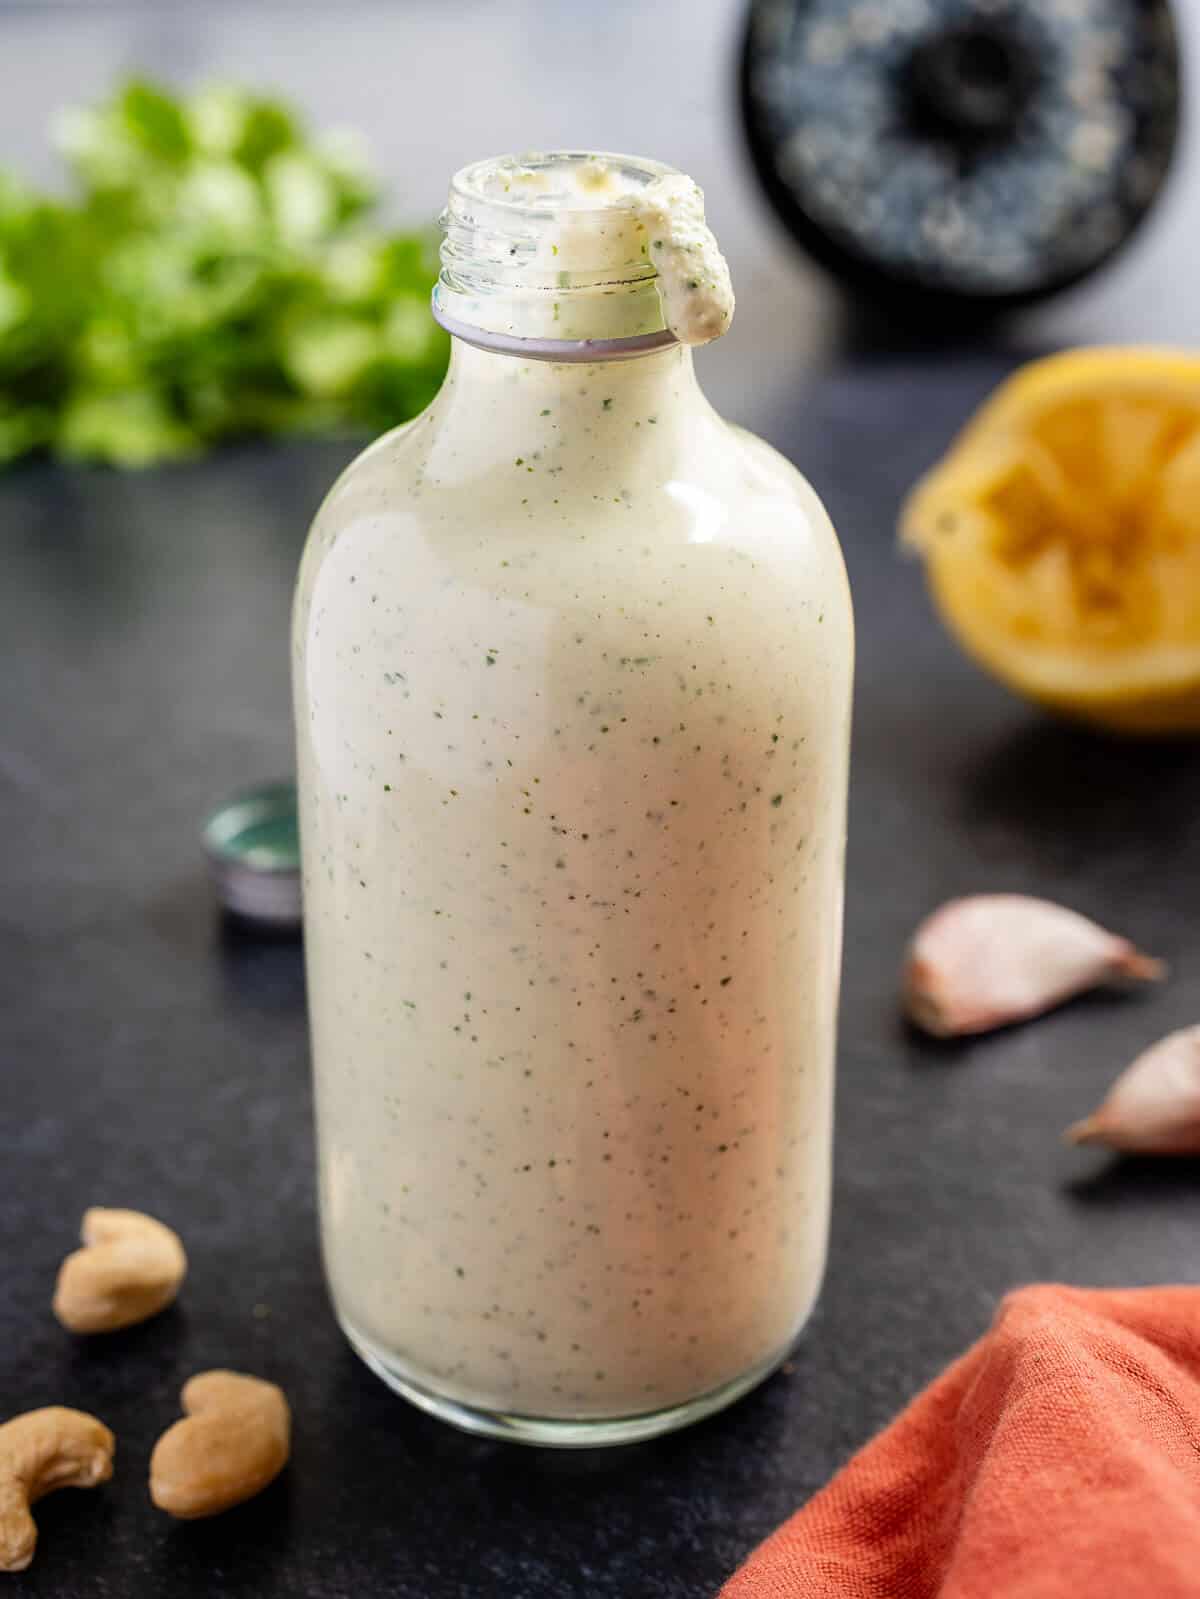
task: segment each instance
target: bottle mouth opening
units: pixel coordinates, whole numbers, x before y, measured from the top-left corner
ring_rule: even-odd
[[[442,219],[441,271],[433,296],[434,315],[452,334],[495,349],[497,335],[536,356],[535,344],[556,347],[543,358],[566,359],[562,346],[587,346],[575,359],[597,359],[596,345],[619,342],[627,347],[613,353],[626,355],[676,342],[665,326],[639,203],[642,190],[676,170],[663,163],[623,155],[557,151],[490,158],[470,164],[455,175]]]
[[[606,152],[564,151],[532,152],[481,159],[461,169],[451,180],[448,216],[460,205],[471,208],[492,207],[506,213],[557,216],[564,212],[635,209],[642,191],[660,178],[679,175],[677,168],[650,159]]]

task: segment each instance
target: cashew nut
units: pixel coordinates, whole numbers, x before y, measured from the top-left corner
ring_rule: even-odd
[[[282,1389],[262,1379],[217,1369],[193,1377],[184,1386],[180,1399],[186,1416],[172,1425],[157,1441],[150,1462],[150,1495],[155,1505],[180,1519],[193,1519],[218,1514],[260,1493],[279,1473],[287,1462],[290,1448],[290,1411]]]
[[[0,1571],[20,1571],[30,1566],[37,1540],[37,1529],[28,1507],[42,1496],[62,1487],[90,1487],[110,1479],[115,1442],[112,1432],[92,1415],[58,1406],[29,1411],[0,1425]]]
[[[125,1328],[153,1316],[175,1300],[186,1273],[188,1259],[177,1233],[152,1217],[133,1210],[90,1208],[84,1213],[81,1234],[85,1247],[67,1256],[60,1269],[53,1304],[54,1313],[67,1328],[78,1333],[95,1333]]]

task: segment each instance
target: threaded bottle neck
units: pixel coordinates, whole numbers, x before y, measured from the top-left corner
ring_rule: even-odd
[[[558,360],[594,360],[634,354],[675,342],[666,325],[639,194],[674,169],[649,160],[567,151],[483,160],[455,175],[442,221],[441,273],[434,291],[434,314],[452,332],[472,343]]]

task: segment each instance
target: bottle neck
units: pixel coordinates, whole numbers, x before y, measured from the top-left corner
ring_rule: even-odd
[[[639,357],[592,364],[568,364],[521,358],[475,347],[454,338],[447,377],[431,409],[429,473],[443,481],[462,480],[483,473],[495,474],[523,494],[536,487],[542,492],[564,474],[619,465],[626,480],[642,464],[673,449],[702,418],[714,416],[696,380],[691,350],[677,344]]]
[[[443,218],[442,268],[433,294],[434,314],[451,333],[486,344],[522,340],[550,348],[534,352],[553,359],[554,347],[598,341],[669,341],[645,219],[636,201],[670,170],[658,164],[624,157],[595,158],[578,153],[560,152],[537,157],[496,159],[479,162],[455,175]]]

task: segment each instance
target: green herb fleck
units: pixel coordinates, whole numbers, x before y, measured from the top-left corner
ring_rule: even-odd
[[[781,806],[783,799],[782,793],[772,796],[770,803],[772,807],[777,808]]]

